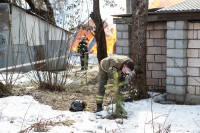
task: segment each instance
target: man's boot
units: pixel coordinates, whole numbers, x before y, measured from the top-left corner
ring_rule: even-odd
[[[104,110],[102,108],[102,104],[97,104],[97,112]]]

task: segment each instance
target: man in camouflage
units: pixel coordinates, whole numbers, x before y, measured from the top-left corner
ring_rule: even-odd
[[[119,80],[120,82],[125,81],[126,77],[132,75],[134,71],[134,65],[132,60],[126,56],[121,56],[117,55],[115,56],[107,57],[102,60],[101,60],[99,68],[99,73],[98,71],[97,79],[99,84],[98,89],[96,94],[97,112],[98,112],[104,109],[102,109],[103,100],[106,88],[104,87],[107,83],[108,78],[110,78],[113,74],[113,70],[116,70],[118,73]],[[123,91],[124,97],[128,97],[129,92],[128,91],[128,85],[125,85],[121,87],[120,90],[125,88],[125,89],[124,93]]]

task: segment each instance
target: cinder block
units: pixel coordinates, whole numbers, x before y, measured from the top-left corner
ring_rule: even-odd
[[[128,39],[129,37],[129,36],[128,32],[122,32],[122,35],[124,39]]]
[[[168,21],[167,24],[167,28],[168,30],[175,29],[175,21]]]
[[[198,39],[200,39],[200,30],[198,30]]]
[[[193,31],[194,27],[194,23],[192,22],[188,22],[188,29],[192,29]]]
[[[186,91],[186,86],[178,86],[168,85],[166,86],[167,90],[166,89],[167,93],[179,95],[185,95]]]
[[[146,74],[147,76],[147,78],[152,78],[151,73],[152,72],[147,70]]]
[[[126,54],[130,54],[130,47],[123,47],[123,54],[128,55]]]
[[[182,77],[186,76],[186,68],[180,68],[182,69],[178,68],[167,68],[166,73],[167,71],[167,76],[182,76]]]
[[[167,23],[165,22],[156,22],[158,23],[154,23],[154,29],[161,29],[162,30],[167,29]]]
[[[166,55],[167,49],[167,47],[162,47],[162,54],[165,55]]]
[[[198,81],[200,81],[200,77],[188,77],[188,85],[195,86],[200,86],[200,82]]]
[[[150,78],[148,78],[147,81],[147,85],[152,85],[155,86],[153,85],[157,86],[158,84],[158,79]]]
[[[162,62],[166,62],[166,55],[155,55],[155,62],[160,62],[158,63]]]
[[[166,76],[166,72],[164,71],[152,71],[152,77],[155,78],[165,78]]]
[[[192,95],[196,94],[195,93],[195,86],[187,86],[187,92]]]
[[[162,51],[160,50],[162,50],[161,47],[147,47],[147,54],[161,54]]]
[[[122,36],[122,32],[116,32],[116,35],[117,39],[122,39],[123,37]]]
[[[187,57],[199,57],[199,50],[197,49],[187,49]]]
[[[162,63],[162,70],[166,70],[166,63]]]
[[[175,48],[175,40],[167,40],[167,48]]]
[[[162,81],[162,86],[166,86],[166,79],[161,79]]]
[[[147,23],[147,30],[153,30],[153,27],[154,23]]]
[[[153,45],[156,46],[166,46],[166,44],[167,40],[165,39],[154,39]]]
[[[198,86],[196,86],[196,95],[200,95],[200,87]]]
[[[147,39],[147,46],[153,46],[153,40],[155,39]]]
[[[173,57],[182,58],[186,58],[187,53],[185,49],[168,49],[167,52],[167,57]]]
[[[188,39],[194,39],[194,30],[188,30]]]
[[[176,40],[175,43],[175,48],[181,48],[179,49],[187,48],[188,41],[186,40]]]
[[[175,67],[182,67],[180,68],[184,67],[187,67],[187,59],[186,58],[184,59],[175,59]]]
[[[187,21],[176,21],[175,24],[175,29],[188,29],[188,25]]]
[[[162,64],[156,63],[150,63],[146,64],[148,65],[148,70],[162,70]]]
[[[194,29],[200,29],[200,23],[198,22],[196,23],[194,23]]]
[[[167,33],[167,39],[187,39],[187,30],[168,30]]]
[[[188,66],[191,67],[199,67],[200,65],[200,59],[198,58],[188,58]]]
[[[175,77],[175,85],[187,85],[187,78],[185,77]]]
[[[150,31],[147,31],[146,33],[146,37],[147,39],[150,38]]]
[[[186,94],[185,103],[186,104],[198,104],[199,106],[200,102],[200,96],[198,95],[194,95]]]
[[[194,37],[193,35],[194,39],[198,39],[198,31],[196,29],[194,32]]]
[[[188,44],[188,48],[200,48],[200,40],[189,40]]]
[[[199,78],[200,74],[200,68],[196,68],[188,67],[187,70],[187,74],[190,76],[198,76]]]
[[[155,60],[154,59],[154,55],[147,55],[147,62],[149,63],[150,62],[154,62]]]
[[[161,30],[155,30],[157,31],[153,30],[155,31],[150,31],[150,38],[165,38],[165,31]]]
[[[118,39],[116,42],[116,46],[121,46],[122,47],[126,46],[126,47],[130,46],[130,40],[126,39]]]
[[[169,85],[174,85],[175,83],[175,77],[173,77],[167,76],[166,80],[166,84]]]
[[[122,47],[117,46],[116,49],[116,54],[122,54]]]
[[[171,59],[172,58],[167,58],[166,62],[166,66],[169,67],[175,67],[175,60]]]
[[[116,27],[117,31],[128,31],[128,24],[117,24]]]

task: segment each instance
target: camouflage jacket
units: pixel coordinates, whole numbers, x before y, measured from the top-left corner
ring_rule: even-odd
[[[105,72],[110,73],[112,76],[113,74],[112,69],[113,67],[117,68],[119,78],[120,77],[122,76],[122,68],[124,63],[128,61],[134,62],[129,58],[129,57],[121,55],[116,55],[114,56],[107,57],[102,60],[101,60],[100,64],[100,68]]]

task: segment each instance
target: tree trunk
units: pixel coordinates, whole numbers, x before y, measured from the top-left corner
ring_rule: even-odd
[[[148,0],[134,0],[132,9],[132,32],[131,39],[132,43],[131,50],[131,58],[132,58],[135,65],[135,74],[131,81],[131,88],[135,90],[131,92],[136,92],[133,94],[134,99],[140,99],[148,97],[146,83],[146,40],[147,18],[148,20]]]
[[[97,55],[98,61],[100,64],[100,62],[103,58],[107,57],[107,52],[106,39],[105,35],[104,26],[101,18],[99,6],[99,0],[93,0],[93,11],[90,15],[90,16],[94,22],[96,26],[95,32],[95,36],[94,36],[96,40],[97,44]]]

